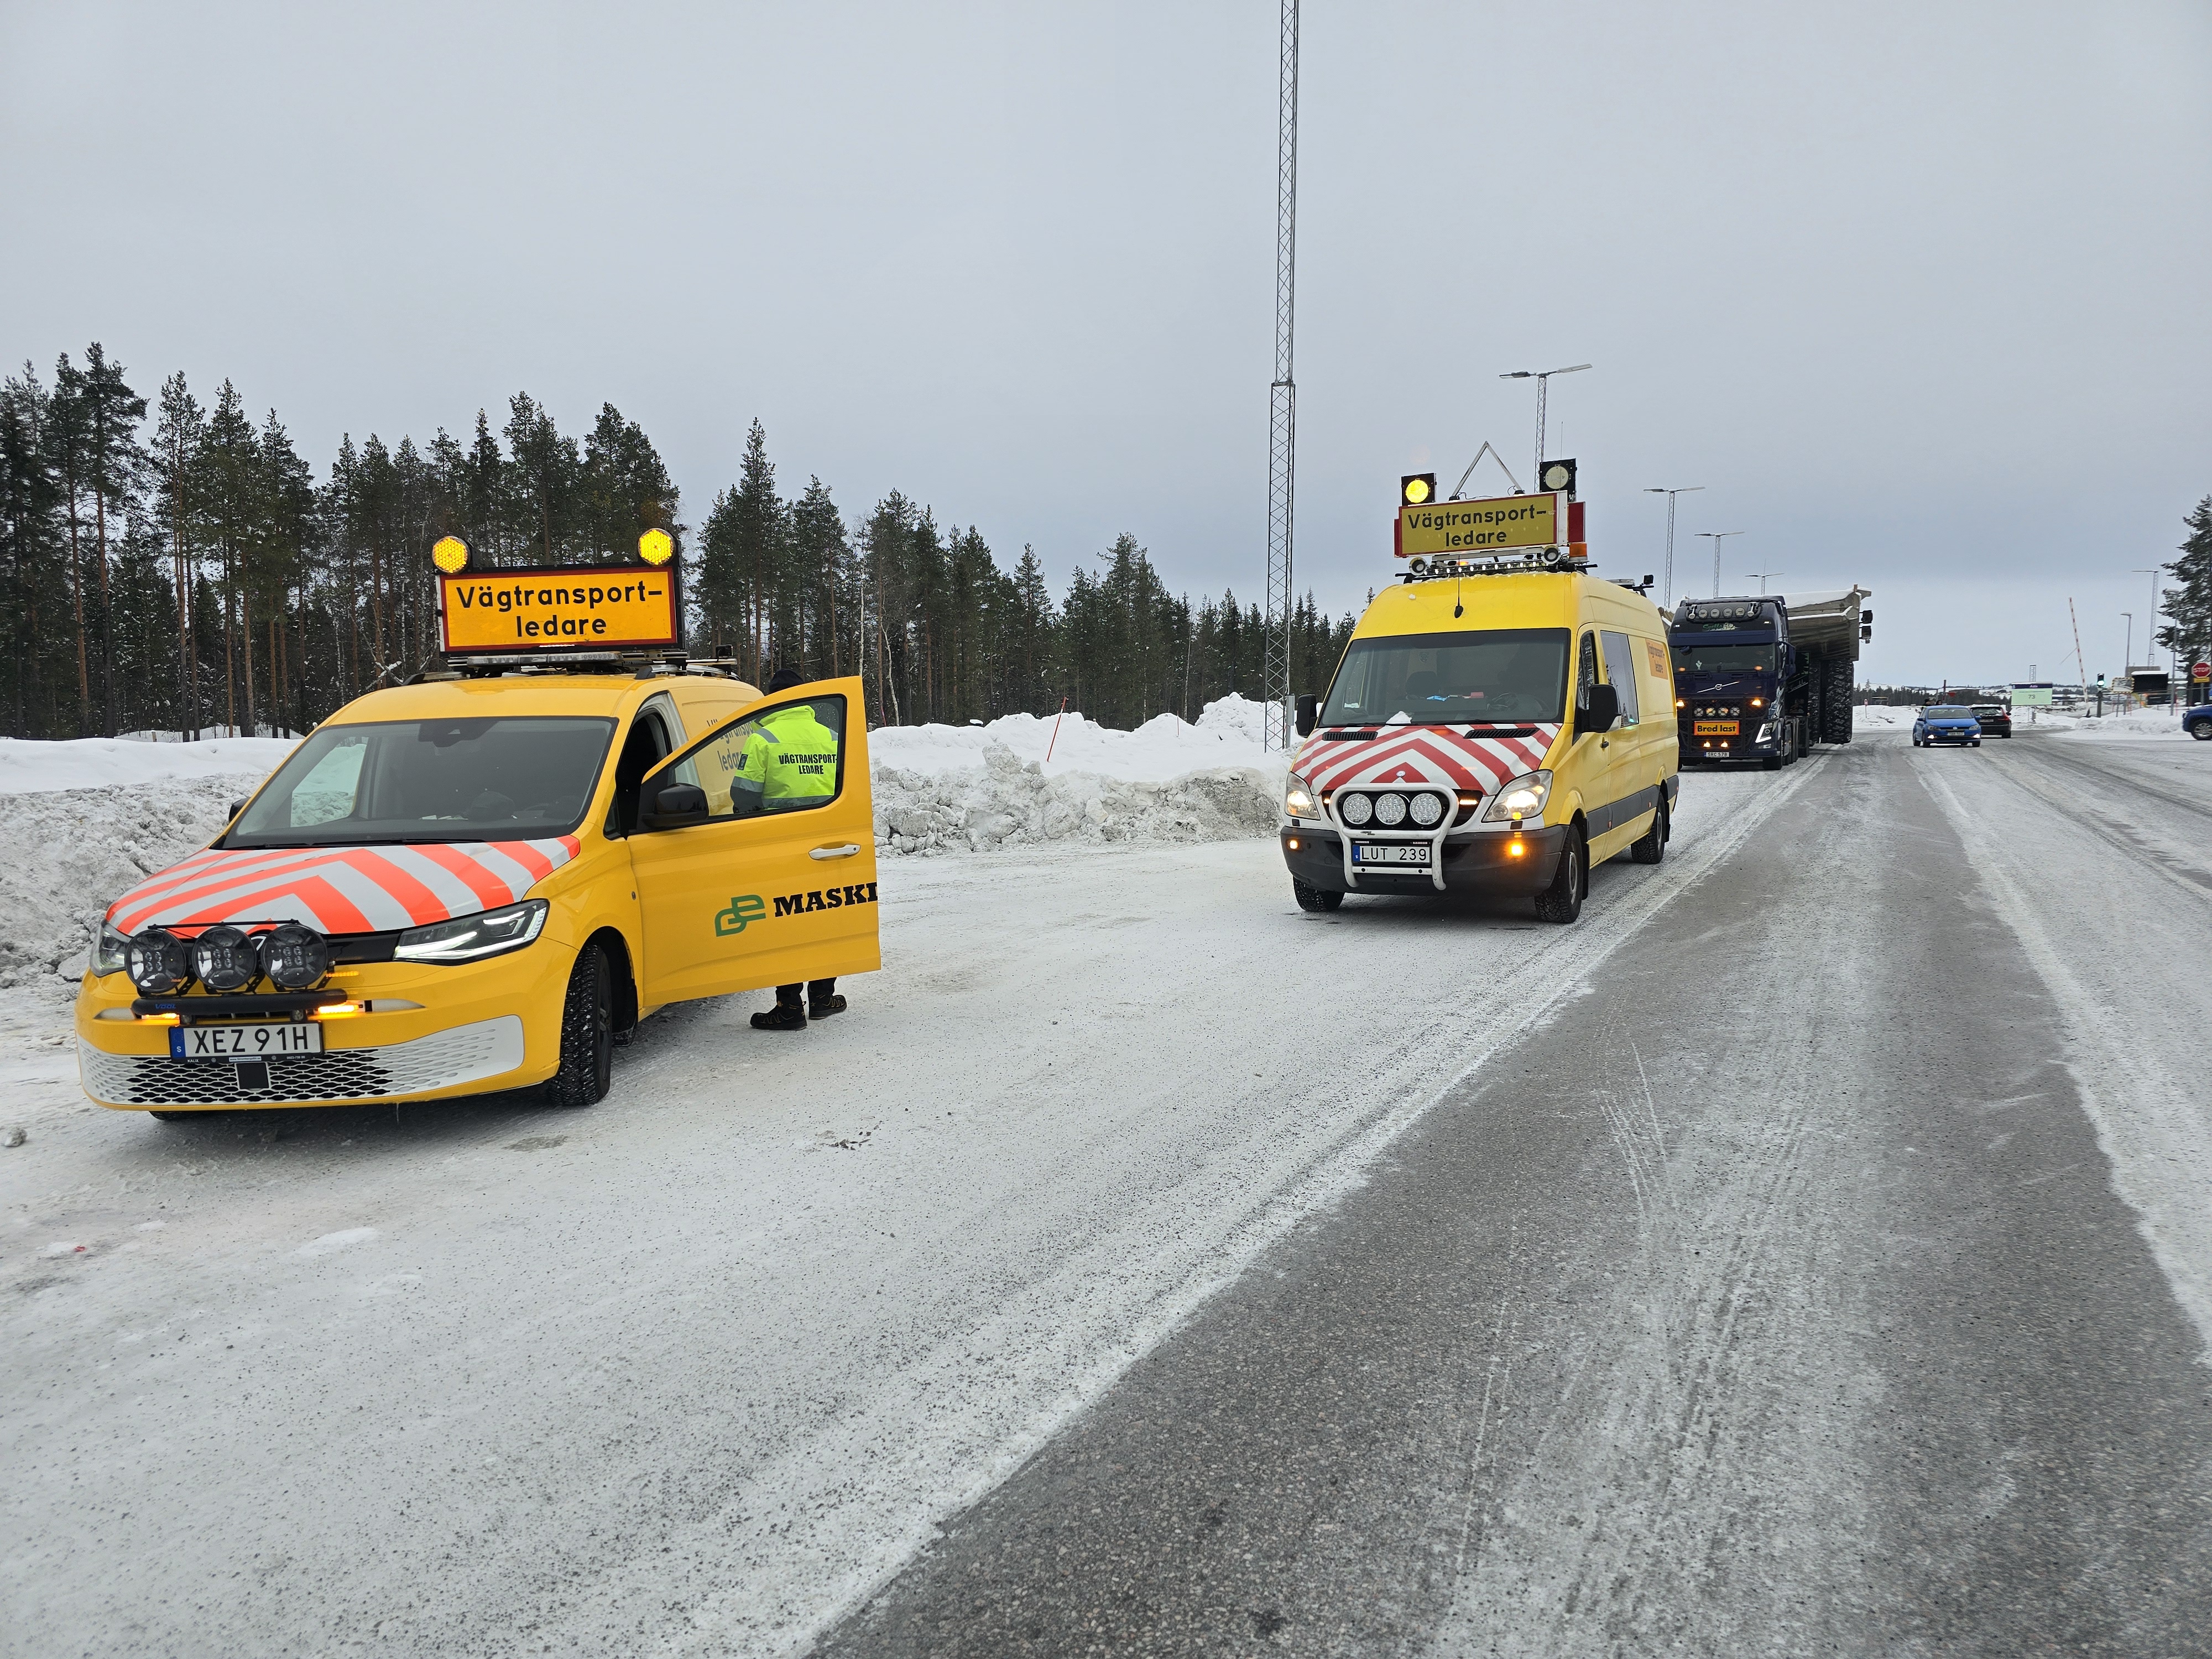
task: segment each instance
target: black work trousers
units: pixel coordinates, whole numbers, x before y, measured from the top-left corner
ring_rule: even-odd
[[[804,988],[808,1001],[825,1000],[835,994],[836,979],[832,978],[805,982]],[[801,1005],[801,983],[795,982],[777,987],[777,1001],[783,1006],[796,1006]]]

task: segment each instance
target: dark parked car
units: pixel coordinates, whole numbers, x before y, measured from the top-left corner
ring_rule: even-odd
[[[2009,738],[2013,735],[2013,716],[2008,706],[1997,704],[1972,705],[1972,711],[1984,736]]]
[[[2212,740],[2212,704],[2205,704],[2191,708],[2185,711],[2182,722],[2185,730],[2193,738],[2198,740]]]

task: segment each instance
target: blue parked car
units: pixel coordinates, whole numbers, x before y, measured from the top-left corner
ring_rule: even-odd
[[[1951,706],[1930,706],[1921,710],[1913,729],[1912,738],[1915,746],[1933,746],[1946,743],[1981,746],[1981,734],[1978,722],[1971,708]]]
[[[2197,740],[2212,740],[2212,702],[2186,709],[2183,715],[2183,729]]]

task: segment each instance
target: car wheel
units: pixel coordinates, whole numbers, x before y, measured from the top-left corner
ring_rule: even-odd
[[[1977,738],[1971,740],[1972,746],[1978,747],[1982,745],[1982,738]]]
[[[2212,719],[2199,719],[2190,723],[2189,729],[2191,736],[2198,741],[2212,740]]]
[[[613,984],[605,953],[598,944],[591,943],[580,952],[564,1000],[558,1069],[543,1089],[547,1104],[566,1108],[589,1106],[604,1098],[610,1088],[613,1037]]]
[[[1334,912],[1340,907],[1344,896],[1342,892],[1320,890],[1299,878],[1293,877],[1294,898],[1302,910],[1312,913]]]
[[[1650,825],[1644,835],[1631,844],[1629,851],[1633,862],[1647,865],[1656,865],[1662,860],[1668,836],[1668,806],[1662,791]]]
[[[1541,920],[1558,924],[1572,924],[1578,917],[1586,890],[1584,866],[1586,856],[1580,830],[1571,826],[1551,885],[1534,897],[1535,912]]]

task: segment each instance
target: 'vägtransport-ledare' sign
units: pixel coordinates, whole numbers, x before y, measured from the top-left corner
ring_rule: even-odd
[[[495,570],[440,577],[444,649],[448,654],[570,649],[605,650],[672,646],[679,641],[676,576],[671,569],[621,566]]]
[[[1548,547],[1566,542],[1566,496],[1559,491],[1402,507],[1397,520],[1396,555],[1406,557],[1478,552],[1489,550]]]

